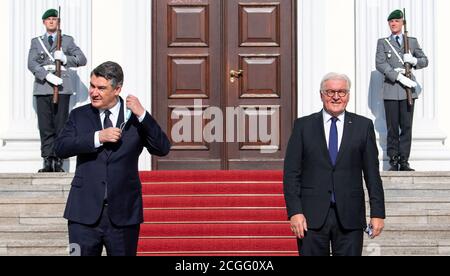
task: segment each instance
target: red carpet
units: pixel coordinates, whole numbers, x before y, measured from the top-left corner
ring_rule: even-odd
[[[141,228],[138,252],[142,256],[298,256],[296,239],[292,235],[287,219],[282,188],[282,172],[276,171],[165,171],[163,172],[141,172],[144,198],[144,214],[145,222]]]

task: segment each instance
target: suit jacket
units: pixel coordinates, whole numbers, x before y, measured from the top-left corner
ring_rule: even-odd
[[[384,194],[379,169],[378,152],[373,124],[371,120],[346,111],[342,141],[335,166],[333,166],[329,156],[325,135],[322,112],[320,112],[297,120],[288,145],[284,169],[284,193],[289,217],[299,214],[305,214],[309,229],[320,229],[324,224],[330,207],[331,195],[334,186],[336,205],[341,223],[344,228],[350,230],[361,229],[366,226],[365,199],[363,187],[363,172],[370,199],[371,218],[385,218]]]
[[[393,70],[397,68],[406,68],[398,58],[393,50],[385,40],[385,38],[378,39],[376,58],[376,69],[385,76],[385,81],[383,87],[383,98],[386,100],[406,100],[407,96],[404,88],[397,80],[399,73]],[[414,69],[421,69],[428,66],[428,59],[419,44],[416,38],[409,37],[410,48],[412,55],[418,59],[418,62]],[[404,47],[400,47],[391,35],[388,39],[392,45],[399,54],[402,59],[405,53],[404,51]],[[413,98],[417,99],[418,95],[413,88]],[[415,80],[414,75],[412,80]]]
[[[52,56],[56,50],[56,41],[54,42],[52,48],[48,42],[47,37],[48,36],[44,35],[32,39],[28,57],[28,68],[33,74],[35,78],[33,93],[35,95],[53,95],[53,85],[47,82],[45,78],[49,72],[54,73],[54,71],[47,71],[44,66],[55,64],[46,53],[39,40],[43,41],[45,46]],[[66,69],[83,66],[87,65],[87,59],[79,47],[75,44],[74,40],[71,36],[63,35],[61,44],[62,50],[67,57],[67,64],[63,65]],[[61,77],[63,80],[63,84],[60,90],[60,94],[74,94],[73,79],[75,72],[71,70],[67,70],[61,72]]]
[[[102,129],[100,118],[98,110],[89,104],[72,111],[68,121],[55,143],[55,151],[58,157],[65,158],[77,156],[76,170],[65,210],[64,217],[70,221],[88,225],[94,225],[100,217],[103,207],[106,188],[107,192],[108,208],[109,217],[116,226],[126,226],[139,224],[143,222],[142,188],[138,172],[138,159],[144,147],[152,154],[159,156],[164,156],[168,154],[170,149],[170,142],[155,120],[147,113],[143,122],[139,122],[137,117],[133,114],[127,123],[119,142],[96,149],[94,145],[94,133]],[[124,121],[123,107],[121,111],[117,125]]]

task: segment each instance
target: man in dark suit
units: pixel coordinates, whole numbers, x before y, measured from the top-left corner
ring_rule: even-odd
[[[157,123],[134,96],[128,96],[125,103],[119,96],[123,83],[123,70],[116,62],[106,62],[92,71],[89,91],[91,104],[73,110],[62,132],[56,141],[55,150],[60,159],[77,156],[77,165],[64,216],[69,222],[69,239],[74,248],[80,247],[80,254],[84,256],[100,256],[104,246],[110,256],[136,256],[140,225],[143,221],[142,189],[138,171],[138,159],[144,147],[152,154],[159,156],[168,155],[170,148],[170,142]],[[131,113],[126,112],[124,104]]]
[[[370,199],[372,239],[379,235],[384,227],[385,212],[383,187],[379,172],[378,152],[373,123],[368,119],[346,111],[350,96],[351,81],[346,75],[331,73],[325,76],[321,84],[321,97],[323,104],[323,111],[297,120],[288,145],[284,170],[284,192],[292,231],[298,237],[299,253],[303,256],[330,256],[330,244],[334,256],[362,256],[363,240],[363,232],[366,227],[365,199],[363,185],[363,172]]]

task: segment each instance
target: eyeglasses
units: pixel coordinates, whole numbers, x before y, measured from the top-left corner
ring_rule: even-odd
[[[323,89],[322,94],[329,96],[327,97],[334,97],[336,93],[342,98],[346,96],[349,92],[350,91],[345,89],[339,90],[334,90],[328,89],[330,90],[324,90]]]

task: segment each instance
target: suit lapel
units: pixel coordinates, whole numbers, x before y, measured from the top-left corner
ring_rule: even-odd
[[[118,128],[120,128],[121,125],[124,121],[124,116],[125,118],[124,111],[124,102],[122,98],[120,96],[119,98],[121,105],[118,118],[116,126]]]
[[[344,153],[351,143],[351,139],[353,134],[354,127],[353,118],[353,114],[348,112],[346,112],[345,116],[345,120],[342,139],[337,158],[336,163],[337,164],[338,164]]]
[[[51,47],[48,41],[47,35],[42,36],[40,39],[42,39],[45,46],[50,53],[51,51]]]
[[[95,108],[91,105],[91,111],[89,114],[89,120],[90,120],[93,127],[94,131],[100,131],[103,129],[101,120],[99,110]],[[98,153],[102,155],[104,155],[105,160],[107,160],[109,156],[109,154],[107,150],[103,147],[98,148]]]
[[[390,35],[389,40],[390,42],[399,54],[403,54],[404,50],[403,52],[403,47],[400,47],[395,39],[391,36]],[[404,38],[403,36],[403,40],[404,42]]]
[[[50,51],[51,53],[56,50],[57,43],[55,40],[53,44],[50,48]]]
[[[91,121],[92,125],[93,123],[94,129],[95,131],[99,131],[102,130],[102,124],[100,118],[99,110],[95,108],[91,105],[91,112],[89,117]]]
[[[319,133],[318,134],[319,139],[320,143],[320,147],[323,157],[327,160],[331,167],[332,165],[332,164],[329,153],[327,142],[325,135],[324,122],[323,114],[323,110],[318,113],[317,114],[316,119],[317,121],[315,125],[316,125],[320,126],[317,128]]]
[[[106,151],[108,160],[111,159],[112,155],[114,155],[115,151],[116,153],[122,145],[123,141],[123,137],[124,133],[122,133],[122,137],[117,143],[113,144],[110,145]],[[120,97],[119,96],[120,106],[119,115],[117,119],[116,128],[120,128],[121,125],[124,121],[124,102],[122,98]]]

